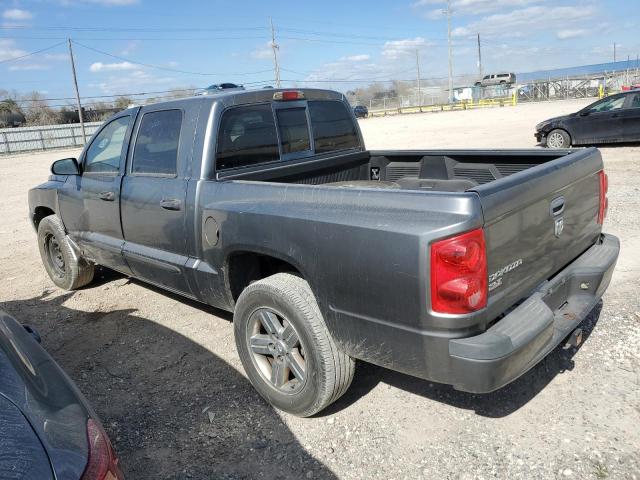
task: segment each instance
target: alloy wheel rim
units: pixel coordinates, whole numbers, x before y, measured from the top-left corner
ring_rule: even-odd
[[[247,333],[247,345],[253,362],[263,379],[272,387],[282,393],[289,394],[296,394],[303,388],[306,382],[307,374],[305,352],[298,333],[292,323],[287,320],[283,315],[269,308],[259,308],[253,312],[249,318]]]
[[[552,133],[549,137],[548,141],[550,145],[554,148],[560,148],[562,147],[564,143],[564,139],[562,135],[561,134],[556,132],[557,133]]]

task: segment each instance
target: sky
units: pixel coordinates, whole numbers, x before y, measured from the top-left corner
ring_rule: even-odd
[[[183,87],[205,87],[213,83],[232,82],[257,87],[274,83],[269,17],[273,20],[284,86],[318,86],[342,90],[390,79],[415,80],[418,56],[422,78],[443,79],[448,73],[446,0],[346,1],[333,0],[268,2],[263,0],[207,1],[181,0],[0,0],[0,89],[43,92],[54,106],[72,102],[73,86],[66,38],[72,38],[80,92],[83,98],[146,92],[162,92]],[[640,55],[640,9],[630,4],[640,4],[640,0],[451,0],[451,12],[454,76],[478,73],[476,35],[480,33],[484,73],[505,71],[522,72],[613,61],[614,42],[618,60]]]

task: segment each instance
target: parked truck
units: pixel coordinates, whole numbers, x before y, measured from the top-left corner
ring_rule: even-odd
[[[95,133],[79,157],[55,161],[49,181],[29,191],[29,209],[44,266],[55,285],[71,291],[90,283],[97,264],[198,301],[232,312],[237,349],[248,378],[261,395],[278,408],[301,416],[313,415],[343,395],[352,381],[356,359],[477,393],[495,391],[525,373],[577,329],[607,288],[618,256],[619,240],[601,231],[607,208],[607,179],[599,150],[439,150],[367,151],[356,120],[344,96],[333,91],[265,89],[256,91],[232,91],[132,108],[116,114]]]

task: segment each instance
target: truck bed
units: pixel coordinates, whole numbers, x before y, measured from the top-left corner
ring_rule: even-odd
[[[225,179],[364,188],[396,188],[400,189],[457,192],[466,191],[476,186],[486,184],[568,155],[573,150],[548,151],[549,150],[480,150],[476,151],[454,150],[402,151],[370,151],[331,156],[311,161],[292,162],[285,164],[253,168],[248,171],[219,175],[219,179]]]

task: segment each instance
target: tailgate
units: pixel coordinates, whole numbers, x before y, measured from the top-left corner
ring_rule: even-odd
[[[562,157],[501,179],[476,187],[472,190],[479,195],[484,215],[489,281],[488,313],[494,318],[528,295],[534,288],[560,270],[596,242],[602,227],[597,222],[599,203],[599,181],[598,172],[604,168],[599,150],[592,148],[576,151]]]

